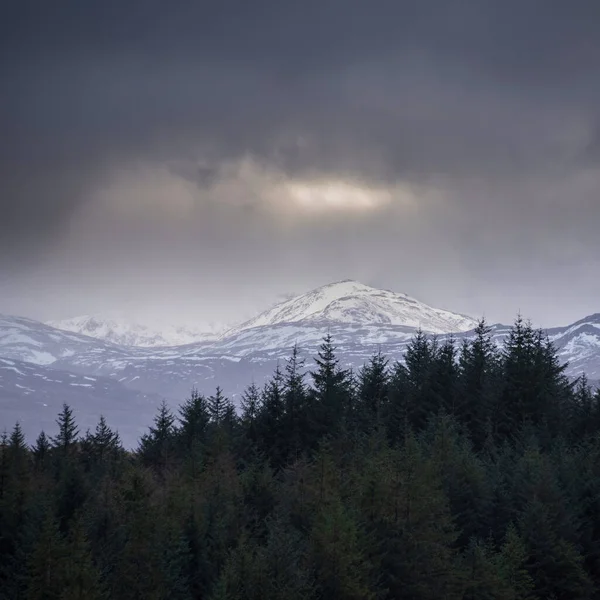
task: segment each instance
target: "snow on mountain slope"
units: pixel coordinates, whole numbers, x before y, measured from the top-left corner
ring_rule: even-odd
[[[135,447],[154,415],[163,398],[155,393],[145,393],[129,388],[112,378],[83,375],[25,362],[0,358],[0,431],[11,430],[16,421],[20,422],[28,442],[32,443],[43,428],[50,435],[54,435],[57,429],[56,418],[64,402],[68,403],[75,411],[79,428],[82,434],[89,428],[94,429],[100,415],[104,415],[112,426],[118,429],[126,447]]]
[[[417,327],[443,337],[452,332],[458,343],[471,336],[475,320],[429,307],[406,296],[347,281],[327,286],[288,300],[217,339],[165,347],[142,347],[134,345],[120,345],[86,335],[64,331],[30,319],[0,316],[0,427],[11,428],[18,417],[27,422],[31,432],[35,431],[37,420],[45,427],[50,418],[46,409],[40,408],[40,401],[53,407],[54,416],[62,401],[78,405],[88,424],[102,411],[116,427],[125,422],[130,428],[147,427],[158,398],[166,399],[173,408],[187,397],[192,387],[205,394],[212,394],[218,384],[235,400],[250,381],[260,384],[272,374],[278,362],[286,359],[296,343],[309,368],[324,335],[329,331],[337,348],[336,353],[342,366],[358,368],[379,350],[392,361],[400,360]],[[547,330],[563,362],[569,362],[567,374],[574,377],[585,371],[591,380],[600,380],[600,313],[585,318],[571,325]],[[510,326],[493,325],[493,337],[499,344],[509,334]]]
[[[467,331],[477,326],[476,320],[466,316],[431,307],[404,294],[374,288],[349,279],[323,286],[279,304],[229,332],[233,334],[252,328],[294,323],[311,324],[321,323],[368,326],[369,325],[409,327],[415,329],[419,328],[428,333],[440,334]]]
[[[98,344],[96,340],[77,334],[58,330],[52,327],[31,319],[20,317],[0,315],[0,357],[10,358],[27,362],[38,365],[51,365],[62,358],[70,358],[90,348],[96,348]]]
[[[585,372],[589,379],[600,380],[600,313],[583,318],[570,326],[550,329],[546,332],[557,349],[560,360],[569,363],[569,373],[574,376]]]
[[[85,315],[69,319],[47,322],[46,324],[61,330],[73,332],[103,340],[112,343],[127,346],[150,347],[175,346],[216,339],[226,331],[227,327],[219,323],[209,323],[203,326],[177,326],[170,324],[155,324],[151,326],[130,320],[123,317],[91,316]]]

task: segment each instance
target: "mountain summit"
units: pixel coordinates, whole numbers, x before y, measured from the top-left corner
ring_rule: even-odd
[[[326,324],[364,326],[373,326],[380,325],[419,328],[428,333],[441,334],[467,331],[475,328],[478,322],[470,317],[431,307],[405,294],[374,288],[352,280],[345,280],[320,287],[279,304],[243,324],[234,330],[241,331],[252,328],[294,323],[309,324]]]

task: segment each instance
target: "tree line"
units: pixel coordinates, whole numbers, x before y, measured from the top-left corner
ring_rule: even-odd
[[[331,337],[327,335],[308,373],[297,348],[261,389],[252,383],[244,393],[239,413],[219,387],[210,398],[195,392],[173,413],[164,403],[135,451],[125,451],[117,434],[101,416],[95,431],[79,432],[72,409],[65,405],[57,420],[59,433],[51,439],[43,431],[29,448],[19,425],[0,439],[0,598],[35,600],[166,600],[425,599],[503,600],[600,599],[600,392],[593,392],[584,376],[572,382],[549,340],[519,317],[501,349],[493,342],[491,331],[482,320],[471,341],[440,341],[417,332],[399,363],[377,354],[356,373],[341,367]]]

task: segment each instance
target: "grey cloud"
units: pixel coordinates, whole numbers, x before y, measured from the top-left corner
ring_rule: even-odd
[[[418,280],[419,270],[438,261],[438,290],[458,282],[451,296],[468,309],[480,309],[464,300],[473,279],[490,289],[514,272],[516,290],[525,277],[545,277],[559,260],[565,270],[600,251],[594,225],[600,218],[597,133],[600,129],[600,42],[596,32],[600,9],[597,0],[456,0],[382,0],[372,3],[353,0],[176,2],[108,0],[94,3],[9,0],[0,25],[0,73],[5,88],[0,100],[0,268],[5,272],[36,267],[88,270],[117,269],[115,254],[123,253],[123,270],[165,274],[176,263],[183,281],[201,271],[212,282],[225,272],[233,281],[259,269],[266,286],[266,267],[285,291],[294,278],[283,281],[291,263],[303,285],[339,275],[358,276],[391,285],[391,279],[404,279],[436,304],[434,284]],[[404,222],[402,212],[381,212],[371,218],[335,216],[296,223],[283,233],[274,217],[248,201],[242,208],[205,203],[224,176],[224,166],[246,158],[291,178],[333,177],[377,185],[413,184],[441,190],[442,204],[423,202],[417,222]],[[198,205],[187,222],[165,222],[157,206],[147,206],[147,218],[119,222],[101,206],[90,209],[118,171],[135,172],[140,163],[168,169],[174,179],[195,183],[194,202]],[[409,258],[410,246],[426,236],[428,251]],[[399,266],[402,255],[418,264]]]

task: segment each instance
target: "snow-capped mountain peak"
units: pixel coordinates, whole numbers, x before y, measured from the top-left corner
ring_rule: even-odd
[[[215,340],[228,329],[221,324],[211,323],[201,326],[180,326],[168,324],[160,324],[148,325],[133,321],[120,316],[96,316],[84,315],[69,319],[47,322],[46,324],[61,330],[77,333],[112,343],[125,346],[154,347],[184,345],[199,342]]]
[[[472,330],[477,324],[476,320],[466,316],[431,307],[405,294],[374,288],[352,280],[345,280],[325,285],[281,303],[243,324],[235,330],[240,331],[252,328],[293,323],[323,323],[365,326],[370,325],[398,326],[421,329],[426,332],[439,334]]]

